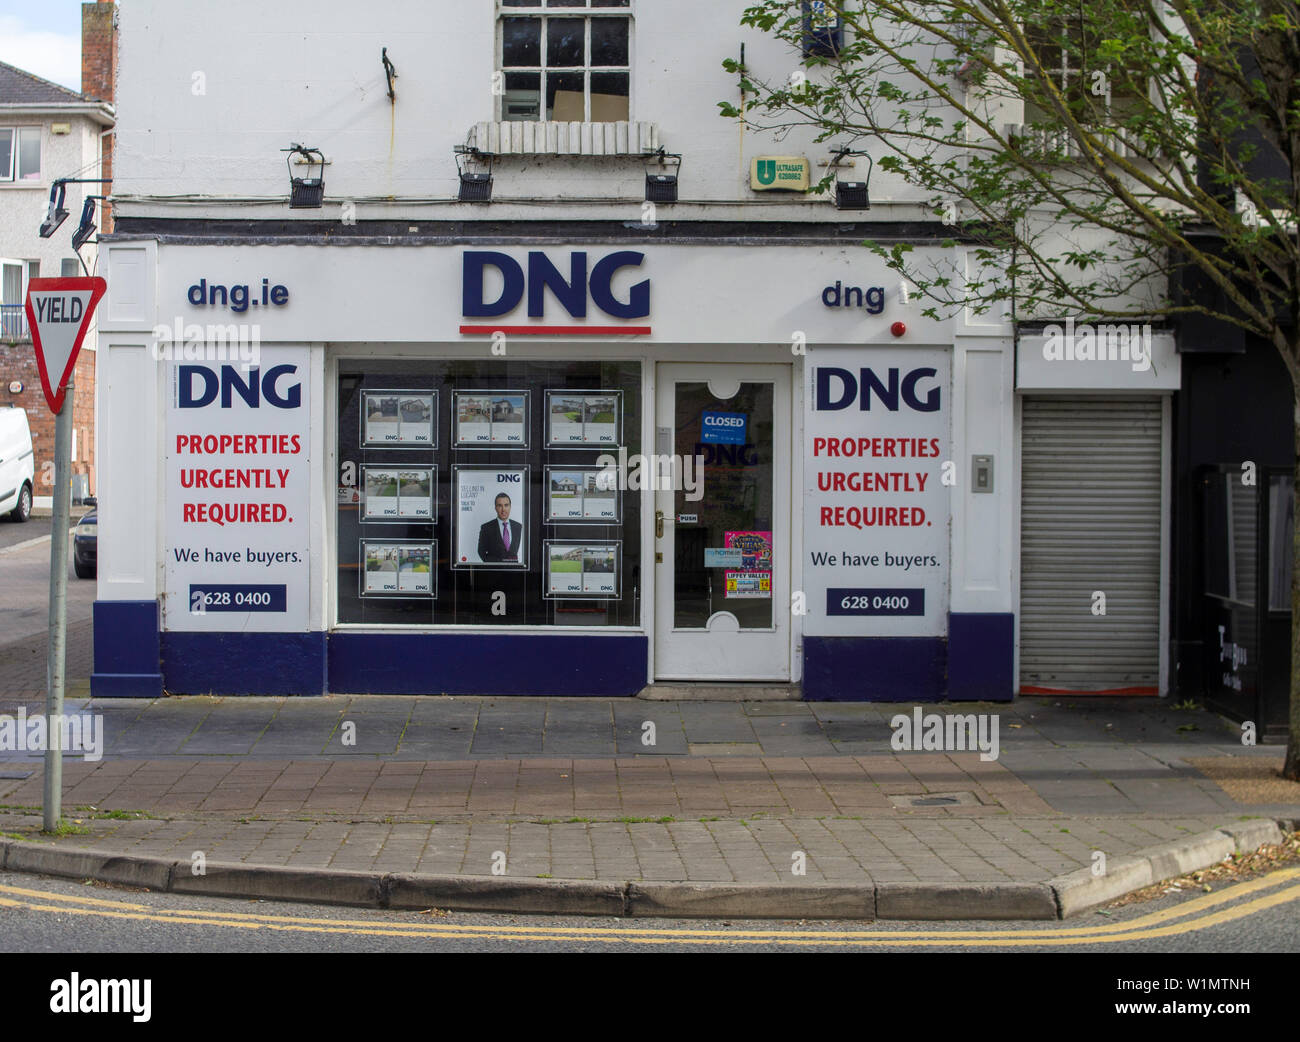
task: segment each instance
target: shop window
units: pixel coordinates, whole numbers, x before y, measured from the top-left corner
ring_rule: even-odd
[[[546,0],[502,0],[499,24],[499,66],[503,76],[502,121],[620,122],[629,120],[631,18],[627,13],[631,0]]]
[[[39,181],[41,176],[41,155],[42,133],[40,127],[0,127],[0,182],[22,182]]]
[[[1295,501],[1292,475],[1272,475],[1269,485],[1269,592],[1268,609],[1274,612],[1290,612],[1294,538],[1294,505]]]
[[[1258,533],[1257,528],[1258,496],[1256,487],[1242,484],[1239,474],[1216,472],[1206,476],[1203,487],[1205,594],[1245,607],[1252,607],[1256,604],[1257,589],[1256,570]]]
[[[1137,100],[1145,94],[1145,87],[1134,80],[1126,68],[1098,59],[1103,41],[1082,13],[1077,17],[1051,19],[1025,26],[1026,37],[1044,71],[1061,95],[1071,114],[1084,125],[1122,127],[1125,116],[1135,110]],[[1025,110],[1025,124],[1044,147],[1070,155],[1076,155],[1075,144],[1064,131],[1052,131],[1058,117],[1027,102]],[[1122,131],[1117,141],[1118,151],[1126,153]]]
[[[635,459],[641,451],[641,368],[637,362],[601,362],[342,359],[338,379],[337,619],[340,624],[459,626],[637,626],[640,622],[642,592],[639,491],[620,477],[619,459]]]

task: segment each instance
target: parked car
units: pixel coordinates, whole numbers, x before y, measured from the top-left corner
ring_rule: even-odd
[[[75,575],[79,578],[95,578],[97,573],[97,511],[93,510],[80,519],[74,529],[73,544],[73,564]]]
[[[0,516],[6,513],[13,521],[24,522],[31,516],[34,480],[34,456],[30,430],[25,409],[15,406],[2,406],[0,410]]]

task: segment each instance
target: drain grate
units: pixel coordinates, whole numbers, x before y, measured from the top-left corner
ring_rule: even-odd
[[[957,792],[890,795],[892,805],[898,808],[955,806],[982,806],[973,792]]]
[[[31,777],[33,773],[32,771],[21,772],[19,771],[9,771],[7,772],[0,772],[0,780],[25,780]]]

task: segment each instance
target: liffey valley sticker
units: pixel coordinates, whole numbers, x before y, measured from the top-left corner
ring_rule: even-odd
[[[169,398],[166,423],[166,524],[164,626],[169,630],[283,632],[308,630],[309,564],[309,351],[305,348],[262,348],[258,365],[169,360]]]

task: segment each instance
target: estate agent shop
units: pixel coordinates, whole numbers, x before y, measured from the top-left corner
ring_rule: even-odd
[[[108,295],[100,310],[101,520],[94,695],[396,693],[620,696],[666,680],[800,683],[805,699],[1010,699],[1013,690],[1016,491],[1013,350],[1009,325],[996,319],[928,320],[906,285],[859,245],[753,246],[621,242],[535,246],[505,240],[464,245],[207,245],[127,234],[106,242]]]

